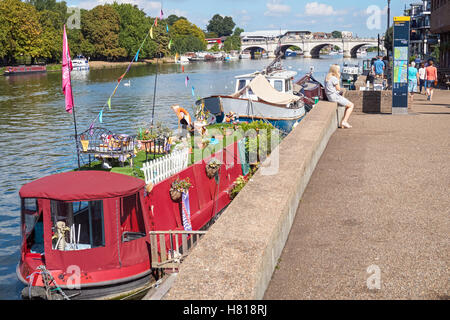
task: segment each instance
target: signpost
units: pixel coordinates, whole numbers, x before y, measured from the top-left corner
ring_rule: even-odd
[[[392,114],[408,114],[408,74],[409,52],[410,30],[410,17],[406,16],[402,16],[400,17],[394,17],[393,48],[393,89],[392,110]]]

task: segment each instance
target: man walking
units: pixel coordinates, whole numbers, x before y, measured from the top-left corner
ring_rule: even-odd
[[[378,56],[376,61],[373,64],[373,72],[375,73],[375,77],[383,79],[384,77],[385,64],[382,60],[382,56]]]

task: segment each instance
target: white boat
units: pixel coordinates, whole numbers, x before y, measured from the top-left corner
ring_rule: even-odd
[[[184,55],[182,55],[177,59],[176,59],[175,63],[180,64],[188,64],[189,62],[189,57]]]
[[[239,56],[240,59],[251,59],[251,53],[248,51],[243,51]]]
[[[197,105],[204,103],[205,108],[216,117],[216,122],[222,122],[228,114],[233,113],[239,118],[239,121],[250,121],[261,120],[269,122],[279,129],[285,132],[290,132],[295,125],[303,118],[306,112],[304,103],[302,97],[293,93],[293,79],[297,72],[285,70],[280,67],[273,68],[273,63],[263,71],[237,76],[235,77],[236,81],[235,93],[231,95],[219,95],[206,97],[196,101]]]
[[[76,71],[80,71],[89,70],[89,63],[88,59],[81,55],[79,55],[74,59],[72,60],[73,70]]]

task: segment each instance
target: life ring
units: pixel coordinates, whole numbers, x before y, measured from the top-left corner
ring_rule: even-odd
[[[191,117],[188,111],[185,109],[177,105],[173,105],[172,108],[176,114],[178,118],[179,121],[181,121],[184,117],[188,124],[190,124],[192,123]]]

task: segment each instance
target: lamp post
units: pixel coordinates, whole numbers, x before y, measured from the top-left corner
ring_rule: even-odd
[[[388,1],[387,16],[387,27],[385,37],[387,37],[389,31],[390,25],[390,4],[391,0],[386,0]],[[387,47],[386,52],[388,60],[389,62],[389,50]],[[392,40],[393,42],[393,39]]]

